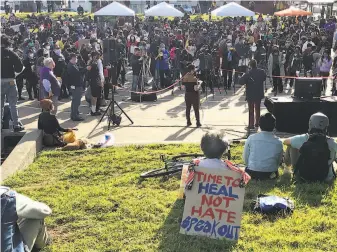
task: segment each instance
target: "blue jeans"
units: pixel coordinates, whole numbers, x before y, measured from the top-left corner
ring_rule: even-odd
[[[18,219],[16,208],[16,199],[14,191],[9,191],[1,197],[1,251],[6,252],[24,252],[24,246],[22,237],[17,223]]]
[[[3,112],[4,104],[6,100],[7,99],[11,113],[11,115],[13,122],[13,126],[16,127],[20,126],[18,115],[17,103],[18,99],[18,92],[16,82],[17,81],[13,78],[7,78],[5,79],[1,79],[1,119],[3,116]]]
[[[83,89],[82,87],[75,87],[75,89],[72,89],[72,94],[71,111],[71,118],[75,119],[76,118],[79,116],[79,111],[78,111],[81,101]]]
[[[133,75],[132,84],[132,89],[130,90],[134,91],[137,91],[138,83],[139,76],[137,75]]]

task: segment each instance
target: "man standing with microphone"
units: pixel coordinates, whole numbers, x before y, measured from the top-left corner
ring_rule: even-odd
[[[188,71],[184,76],[182,82],[182,84],[185,88],[185,95],[186,111],[187,127],[191,126],[192,125],[191,121],[190,116],[191,107],[193,106],[193,109],[195,114],[196,122],[196,126],[201,128],[200,117],[199,109],[200,105],[200,100],[199,89],[198,80],[195,76],[195,68],[192,64],[187,67]]]
[[[257,68],[257,61],[254,59],[250,61],[250,68],[249,72],[245,74],[240,78],[239,83],[242,85],[246,85],[246,99],[248,103],[249,113],[249,119],[248,130],[253,130],[255,125],[256,129],[259,125],[260,115],[260,107],[261,101],[264,97],[264,82],[266,79],[266,74],[264,70]],[[255,121],[254,119],[254,110],[255,111]],[[254,126],[254,121],[256,122]]]

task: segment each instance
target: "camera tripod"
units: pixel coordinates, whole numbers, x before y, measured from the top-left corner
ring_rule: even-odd
[[[157,84],[152,76],[150,72],[150,63],[147,57],[142,56],[143,58],[143,60],[139,76],[138,77],[136,90],[138,90],[139,94],[139,101],[142,102],[142,94],[145,90],[146,92],[145,88],[146,84],[152,83],[152,90],[158,90],[158,88]],[[152,77],[152,81],[151,79]]]
[[[110,130],[111,124],[114,126],[119,126],[122,118],[121,115],[124,114],[131,123],[131,124],[135,123],[133,121],[127,114],[119,105],[114,99],[114,92],[112,92],[112,98],[107,108],[103,114],[98,124],[101,123],[105,116],[107,115],[108,117],[108,130]],[[120,112],[119,114],[115,113],[115,105],[119,108]],[[107,114],[108,113],[108,115]]]

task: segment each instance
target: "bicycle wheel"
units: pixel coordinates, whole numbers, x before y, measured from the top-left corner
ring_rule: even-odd
[[[171,167],[165,168],[163,168],[157,169],[142,173],[140,176],[141,178],[145,178],[158,177],[169,175],[176,173],[183,171],[182,170],[183,165],[182,164],[180,165],[176,165]]]

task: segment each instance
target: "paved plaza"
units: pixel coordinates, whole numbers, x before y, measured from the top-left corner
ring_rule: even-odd
[[[129,92],[130,82],[126,82],[125,89],[118,89],[115,95],[115,99],[124,110],[133,120],[135,124],[131,125],[127,118],[123,115],[120,127],[113,127],[109,130],[114,134],[116,144],[174,142],[199,142],[204,133],[211,130],[219,130],[224,132],[229,139],[244,138],[247,134],[245,128],[248,123],[248,106],[245,100],[245,93],[244,87],[237,87],[235,95],[233,90],[228,90],[226,95],[221,88],[221,94],[215,88],[215,95],[208,94],[207,99],[204,94],[201,94],[201,108],[200,112],[202,127],[197,129],[195,126],[194,113],[191,111],[193,127],[186,127],[184,93],[184,91],[175,88],[173,94],[171,90],[159,93],[157,102],[145,102],[139,103],[131,101]],[[89,115],[89,107],[83,96],[80,112],[85,119],[85,121],[78,123],[70,120],[70,99],[64,99],[60,102],[57,116],[62,126],[66,128],[78,127],[77,137],[86,138],[95,143],[108,131],[107,116],[102,122],[98,124],[100,117],[93,117]],[[26,101],[28,100],[19,103],[19,114],[22,122],[27,129],[33,129],[37,127],[37,121],[40,110],[37,101]],[[285,88],[284,92],[277,96],[289,96],[294,92],[290,89]],[[268,82],[267,87],[268,87],[267,96],[273,96],[271,85]],[[261,106],[261,114],[267,112],[262,99]],[[331,82],[329,79],[327,92],[330,91]],[[280,137],[286,137],[288,134],[279,133]],[[128,72],[127,79],[131,79],[131,72]]]

